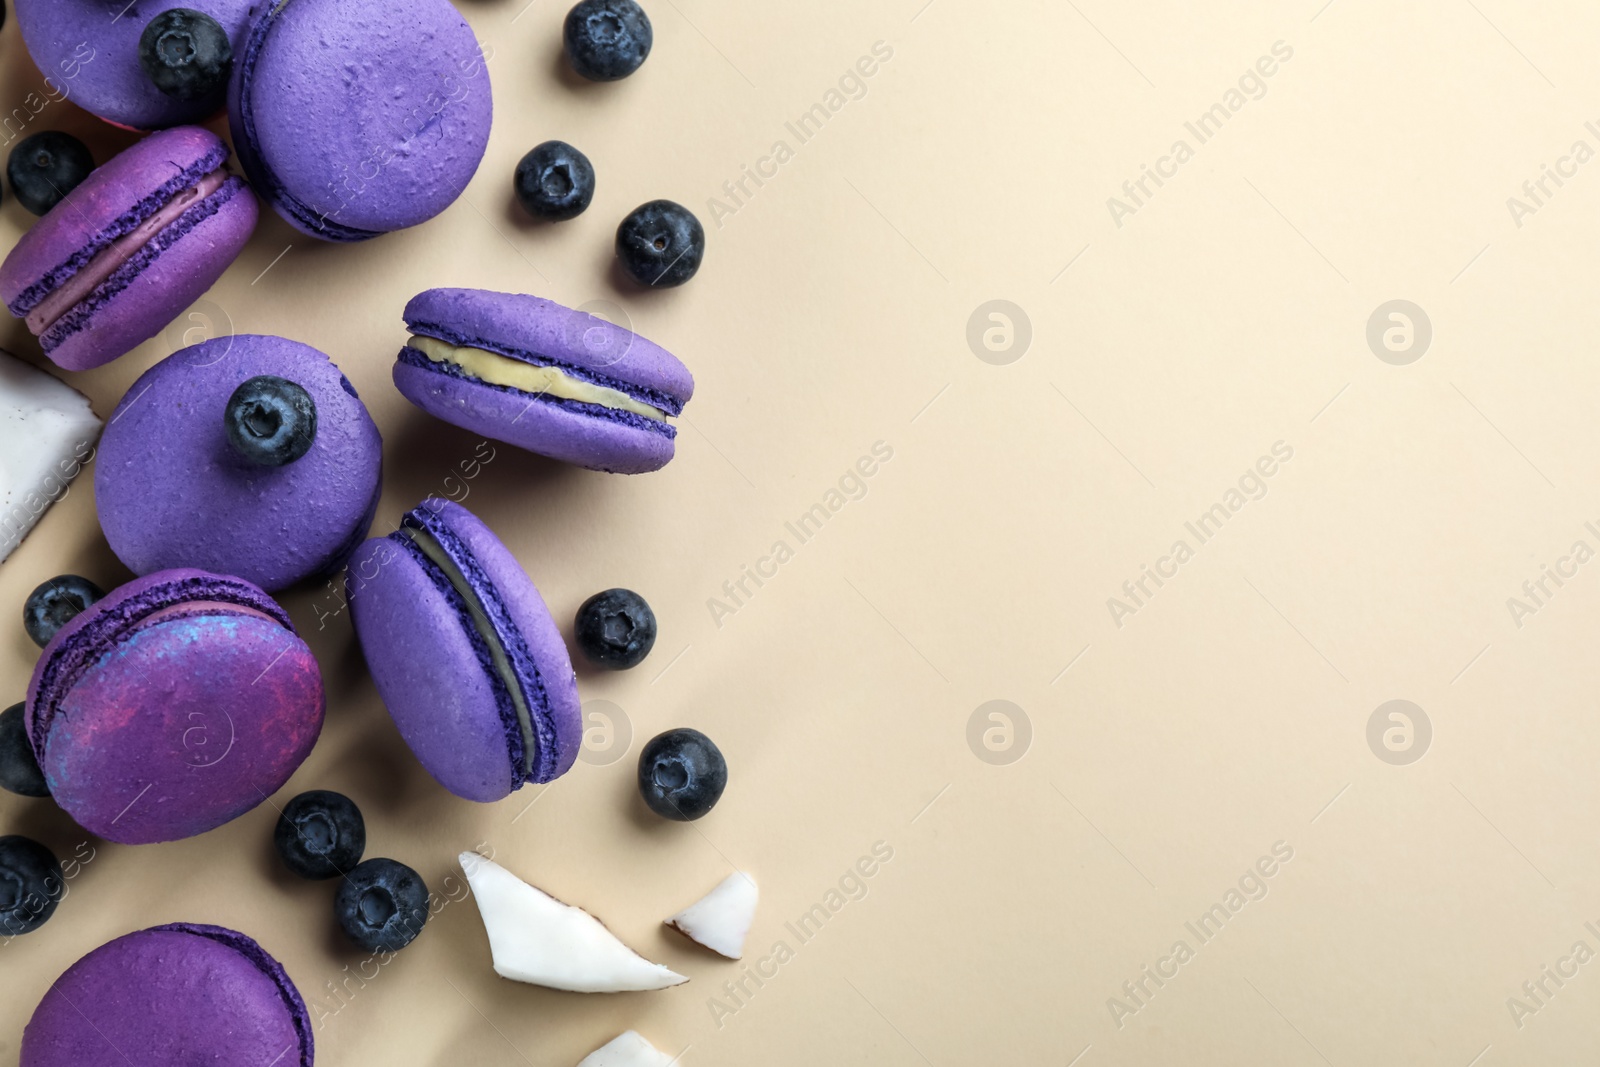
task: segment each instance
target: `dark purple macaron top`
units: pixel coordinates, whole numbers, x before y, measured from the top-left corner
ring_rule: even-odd
[[[94,258],[159,211],[163,205],[225,164],[229,154],[226,144],[209,131],[198,127],[184,127],[155,134],[132,146],[90,174],[58,208],[47,213],[24,234],[0,268],[0,296],[14,316],[23,317]]]
[[[439,214],[459,197],[477,170],[487,145],[492,115],[492,95],[486,61],[469,26],[448,0],[283,0],[262,9],[237,56],[230,90],[229,119],[241,162],[256,188],[284,218],[307,235],[330,241],[357,241],[418,224]]]
[[[227,928],[206,924],[172,923],[127,934],[103,945],[79,959],[52,984],[22,1033],[20,1067],[90,1067],[136,1063],[185,1064],[244,1064],[313,1067],[314,1041],[310,1015],[298,990],[280,963],[249,936]]]
[[[564,643],[535,586],[507,548],[477,517],[453,502],[431,498],[409,513],[391,536],[366,542],[352,560],[348,582],[355,626],[371,672],[388,709],[421,762],[446,788],[469,799],[491,802],[528,782],[548,782],[572,767],[581,741],[581,712],[571,663]]]

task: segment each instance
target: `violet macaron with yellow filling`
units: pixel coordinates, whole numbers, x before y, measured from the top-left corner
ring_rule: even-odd
[[[423,410],[443,420],[514,446],[590,469],[626,474],[655,471],[674,457],[676,428],[670,421],[693,396],[694,380],[685,366],[665,349],[613,323],[535,296],[466,289],[434,289],[412,298],[403,315],[412,336],[401,351],[392,375],[400,392]]]
[[[251,937],[230,929],[204,924],[174,923],[129,933],[92,950],[67,969],[48,990],[22,1033],[19,1067],[129,1067],[134,1064],[228,1064],[285,1067],[312,1067],[314,1054],[313,1022],[300,993],[281,964]]]
[[[67,370],[86,370],[109,362],[157,334],[215,282],[243,248],[258,221],[258,204],[243,180],[227,172],[228,148],[217,136],[199,127],[179,127],[147,137],[97,169],[26,232],[0,266],[0,299],[38,338],[46,357]]]
[[[509,550],[478,517],[455,503],[432,497],[406,515],[393,535],[367,541],[352,558],[347,577],[353,624],[376,687],[402,735],[425,768],[447,791],[481,803],[499,800],[525,784],[548,782],[569,770],[576,759],[582,736],[580,701],[567,648],[536,587]]]
[[[64,625],[46,647],[29,684],[25,722],[28,739],[55,801],[87,831],[117,843],[138,844],[175,840],[201,834],[251,810],[281,788],[310,752],[320,732],[326,703],[318,663],[282,608],[259,588],[240,579],[194,570],[168,570],[139,579],[118,588]]]

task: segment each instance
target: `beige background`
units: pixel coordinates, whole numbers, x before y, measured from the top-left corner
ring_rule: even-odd
[[[716,812],[690,827],[648,819],[634,798],[631,755],[486,807],[450,798],[409,758],[365,673],[336,595],[312,588],[285,598],[324,664],[331,707],[323,741],[286,790],[336,787],[364,805],[374,854],[411,862],[443,893],[456,851],[485,841],[514,872],[597,912],[637,948],[694,978],[663,993],[580,997],[496,979],[475,907],[454,902],[373,982],[340,1000],[326,986],[361,961],[335,934],[328,887],[292,881],[270,855],[271,808],[187,843],[132,849],[99,843],[50,925],[1,949],[0,1059],[52,978],[84,951],[133,927],[180,919],[229,924],[261,938],[325,1015],[315,1035],[323,1064],[570,1064],[626,1026],[692,1064],[1544,1064],[1577,1062],[1600,1038],[1600,962],[1533,1001],[1520,990],[1600,928],[1594,627],[1600,612],[1600,562],[1586,565],[1518,628],[1506,603],[1600,521],[1594,297],[1600,163],[1584,167],[1518,227],[1505,203],[1600,120],[1599,15],[1584,4],[1470,0],[1119,4],[1104,0],[832,0],[802,5],[655,0],[656,51],[638,76],[614,86],[573,85],[557,63],[562,3],[479,0],[462,6],[491,54],[498,116],[485,165],[462,201],[432,223],[357,247],[317,247],[272,217],[191,318],[108,368],[72,377],[105,415],[138,373],[185,342],[223,331],[283,333],[329,351],[358,385],[387,438],[383,529],[423,495],[456,487],[523,560],[565,628],[585,595],[617,583],[644,591],[662,619],[657,651],[631,674],[579,677],[584,695],[622,707],[638,742],[671,725],[704,728],[729,754],[733,782]],[[526,290],[575,305],[607,300],[691,365],[699,385],[668,470],[632,479],[579,472],[504,448],[469,482],[460,479],[478,440],[413,411],[388,383],[406,299],[436,284]],[[729,1017],[710,1001],[740,972],[656,925],[739,865],[762,882],[751,961],[782,939],[794,955]],[[660,195],[691,205],[711,230],[705,268],[685,289],[648,295],[617,287],[609,262],[612,227],[635,204]],[[87,476],[0,571],[0,603],[13,618],[34,583],[69,568],[109,585],[127,578],[98,535]],[[600,190],[588,215],[549,229],[517,218],[509,178],[521,153],[549,136],[572,140],[596,161]],[[1168,547],[1280,440],[1294,457],[1135,614],[1114,623],[1106,602]],[[1367,319],[1394,298],[1425,308],[1435,337],[1420,361],[1395,367],[1368,350]],[[1032,345],[1008,366],[981,361],[966,342],[969,316],[990,299],[1014,301],[1031,321]],[[1424,708],[1434,735],[1422,759],[1396,767],[1368,747],[1368,718],[1392,698]],[[1184,130],[1280,40],[1294,53],[1208,144]],[[808,144],[785,130],[881,40],[894,55]],[[785,531],[880,440],[894,455],[804,546]],[[1207,944],[1186,929],[1279,843],[1294,854]],[[876,841],[894,856],[804,945],[784,926],[821,902]],[[1196,154],[1119,228],[1106,202],[1181,137]],[[69,855],[84,837],[51,806],[5,796],[0,829],[32,833]],[[795,156],[717,227],[707,201],[780,140]],[[795,554],[735,614],[715,620],[707,602],[784,538]],[[1183,939],[1194,954],[1135,1014],[1114,1017],[1112,998]],[[974,709],[996,698],[1013,702],[1011,748],[982,761],[966,740]],[[12,24],[0,36],[5,107],[41,85]],[[6,690],[19,698],[37,653],[11,624],[0,657]],[[86,135],[102,159],[127,139],[58,104],[38,120]],[[0,221],[6,246],[31,221],[8,196]],[[37,360],[32,339],[11,323],[0,342]]]

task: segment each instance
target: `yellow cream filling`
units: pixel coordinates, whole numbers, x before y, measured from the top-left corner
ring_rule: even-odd
[[[668,420],[665,413],[620,391],[574,378],[555,367],[534,365],[477,347],[454,345],[433,337],[411,336],[408,346],[421,352],[430,360],[437,363],[450,363],[472,378],[488,383],[534,394],[542,394],[626,411],[662,422]]]

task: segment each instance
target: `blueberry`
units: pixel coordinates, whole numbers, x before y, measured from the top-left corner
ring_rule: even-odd
[[[7,166],[7,175],[19,204],[35,215],[43,216],[59,203],[94,170],[93,157],[83,142],[68,134],[56,131],[44,131],[24,139],[11,151]]]
[[[41,771],[26,732],[25,719],[25,704],[18,703],[0,713],[0,787],[23,796],[36,798],[49,796],[50,792],[45,778]]]
[[[593,595],[582,604],[576,616],[575,633],[578,648],[591,663],[603,668],[617,670],[632,668],[642,661],[652,649],[657,635],[657,624],[653,611],[642,597],[627,589],[615,588]]]
[[[341,928],[355,945],[371,952],[396,952],[408,945],[420,932],[428,917],[428,891],[420,875],[413,869],[392,859],[380,858],[365,860],[348,873],[335,896],[335,913]]]
[[[565,53],[574,70],[581,76],[592,81],[612,81],[624,78],[635,72],[649,55],[653,42],[653,30],[648,16],[635,0],[583,0],[570,10],[563,25]]]
[[[228,440],[237,453],[252,464],[268,467],[281,467],[302,458],[311,448],[317,433],[317,416],[315,403],[305,389],[298,384],[276,376],[264,375],[247,380],[233,392],[225,410],[224,419]]]
[[[627,272],[642,285],[658,288],[675,287],[688,281],[699,269],[705,250],[705,233],[702,225],[690,210],[670,200],[655,200],[640,206],[623,220],[616,234],[616,252]]]
[[[45,647],[60,629],[82,612],[105,596],[104,592],[92,582],[76,575],[62,575],[51,579],[35,588],[25,602],[23,613],[24,626],[29,637],[41,648]]]
[[[40,927],[51,917],[65,891],[65,880],[61,866],[49,849],[32,839],[14,835],[0,837],[0,935],[9,937],[32,932]]]
[[[564,142],[552,140],[538,145],[522,158],[515,171],[514,190],[519,203],[533,217],[548,221],[566,221],[582,213],[591,203],[595,189],[595,172],[588,158],[579,150]]]
[[[706,815],[718,801],[727,784],[727,765],[718,747],[703,734],[691,728],[678,728],[663,733],[652,739],[641,752],[638,774],[639,787],[646,805],[659,816],[678,821],[692,821]]]
[[[147,76],[163,94],[184,101],[199,101],[213,98],[220,104],[231,73],[233,58],[232,44],[225,30],[215,19],[199,11],[179,7],[161,12],[148,23],[140,37],[138,53],[140,65]]]
[[[318,880],[336,877],[354,869],[360,861],[365,847],[364,821],[359,809],[348,797],[334,791],[316,790],[299,794],[285,806],[275,827],[274,844],[289,870],[304,878]]]

